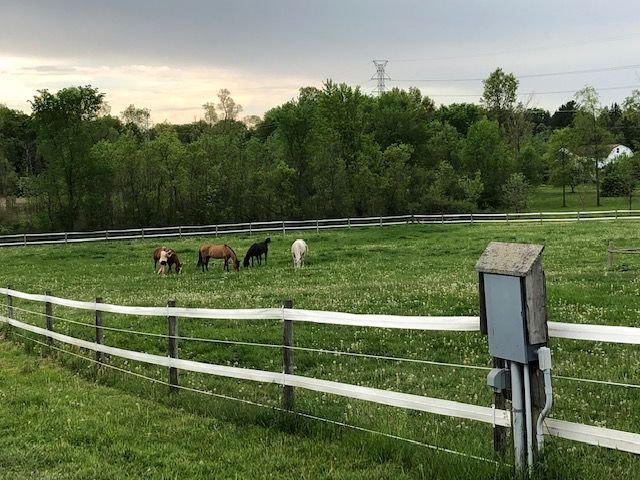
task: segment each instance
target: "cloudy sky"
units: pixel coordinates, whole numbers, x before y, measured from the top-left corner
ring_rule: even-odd
[[[445,1],[305,0],[152,0],[0,0],[0,104],[30,112],[29,102],[40,88],[54,91],[65,86],[90,84],[105,93],[115,115],[131,103],[151,110],[153,121],[188,122],[202,117],[201,104],[214,100],[220,88],[227,88],[244,109],[241,115],[259,114],[294,97],[301,86],[320,86],[326,78],[360,87],[367,93],[375,88],[373,59],[387,59],[388,86],[416,86],[438,103],[477,102],[482,90],[481,80],[498,66],[519,76],[521,98],[536,106],[552,110],[572,98],[573,92],[587,84],[597,87],[603,103],[621,102],[634,88],[640,88],[640,2],[630,0],[603,2],[590,1],[451,0]]]

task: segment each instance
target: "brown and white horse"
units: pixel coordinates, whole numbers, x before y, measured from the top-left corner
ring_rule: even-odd
[[[173,265],[175,265],[176,269],[176,273],[180,273],[182,269],[182,265],[177,255],[175,250],[165,247],[159,247],[154,250],[153,254],[154,264],[154,272],[156,269],[159,262],[161,266],[157,272],[158,274],[162,273],[166,273],[170,272]]]
[[[229,259],[233,259],[234,270],[238,271],[239,269],[240,262],[232,248],[225,244],[221,245],[202,245],[199,250],[199,256],[197,266],[201,266],[203,272],[208,269],[209,259],[214,258],[214,259],[219,258],[224,260],[223,270],[229,271],[228,263]]]

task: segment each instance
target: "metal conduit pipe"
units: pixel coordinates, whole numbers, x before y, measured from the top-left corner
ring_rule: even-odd
[[[530,369],[530,365],[528,363],[523,365],[524,373],[524,388],[525,406],[526,428],[527,465],[528,465],[530,475],[533,469],[533,463],[534,459],[533,452],[533,420],[531,396]]]
[[[515,459],[515,467],[518,472],[523,472],[525,467],[525,427],[523,391],[522,365],[517,362],[510,361],[512,396],[512,412],[514,451]]]
[[[536,427],[537,447],[539,452],[542,451],[544,444],[543,422],[553,405],[553,395],[551,377],[551,369],[552,365],[551,360],[551,350],[547,347],[542,347],[537,350],[540,370],[543,371],[544,377],[545,401],[545,405],[538,418]]]

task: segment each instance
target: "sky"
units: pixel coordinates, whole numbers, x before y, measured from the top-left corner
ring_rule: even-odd
[[[186,0],[180,1],[158,0],[0,0],[0,103],[30,113],[30,101],[42,88],[53,92],[68,86],[91,85],[103,92],[115,116],[130,104],[150,109],[153,122],[185,123],[203,118],[202,104],[216,101],[217,92],[225,87],[243,108],[241,115],[258,115],[297,96],[301,86],[320,86],[328,78],[373,93],[376,88],[374,60],[387,60],[385,88],[416,86],[438,104],[480,101],[483,79],[498,67],[519,77],[520,100],[531,106],[553,110],[573,98],[574,92],[587,84],[596,88],[604,105],[622,101],[635,89],[640,89],[640,2],[629,0],[603,3],[589,0],[574,1],[468,0],[429,1],[327,0]]]

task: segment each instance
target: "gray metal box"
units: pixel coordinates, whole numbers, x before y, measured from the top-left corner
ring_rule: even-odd
[[[489,349],[491,356],[527,364],[529,360],[525,313],[523,304],[521,278],[511,276],[491,274],[484,274],[485,313],[487,320],[487,333],[489,337]]]
[[[539,245],[491,242],[475,266],[479,274],[481,332],[489,336],[489,347],[491,355],[498,358],[525,363],[535,360],[535,350],[538,346],[546,344],[548,339],[546,316],[546,296],[544,272],[542,267],[541,256],[544,247]]]

